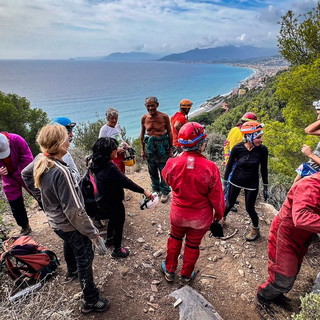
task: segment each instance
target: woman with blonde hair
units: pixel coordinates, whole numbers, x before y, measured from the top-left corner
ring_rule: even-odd
[[[40,146],[42,154],[34,167],[34,174],[35,186],[40,188],[43,207],[48,219],[50,225],[58,236],[64,240],[64,255],[67,266],[67,277],[71,279],[78,277],[83,293],[84,299],[84,303],[81,308],[81,312],[85,314],[93,311],[102,312],[108,309],[109,305],[108,299],[99,297],[99,292],[94,283],[93,278],[92,265],[94,254],[92,242],[97,249],[99,254],[103,255],[107,251],[102,239],[99,235],[99,231],[93,226],[92,222],[85,212],[83,198],[67,165],[63,162],[62,157],[66,154],[70,144],[66,128],[58,124],[53,124],[43,127],[40,131],[37,138],[37,142]]]

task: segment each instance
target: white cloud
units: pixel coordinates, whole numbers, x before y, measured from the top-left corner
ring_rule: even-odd
[[[237,37],[237,40],[241,42],[245,42],[247,39],[247,35],[245,34],[240,35],[242,36]]]
[[[277,22],[284,13],[290,9],[301,10],[302,6],[301,2],[308,8],[317,1],[307,0],[303,1],[256,1],[256,7],[248,6],[252,1],[243,1],[241,7],[233,5],[226,6],[219,1],[161,0],[117,0],[112,1],[92,0],[35,0],[31,1],[19,0],[0,0],[0,40],[2,47],[0,54],[0,58],[66,58],[80,56],[99,56],[108,54],[116,51],[127,52],[136,50],[163,54],[188,50],[197,47],[203,48],[229,44],[254,44],[258,46],[275,46],[279,26]],[[261,7],[263,2],[267,2],[269,6]]]

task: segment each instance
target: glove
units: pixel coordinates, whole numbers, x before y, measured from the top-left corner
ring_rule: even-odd
[[[216,221],[211,224],[210,229],[211,233],[210,233],[209,237],[215,237],[219,238],[224,237],[223,229],[221,224]]]
[[[263,188],[264,188],[263,191],[264,201],[267,201],[268,200],[270,196],[268,190],[268,185],[264,185]]]
[[[96,249],[98,254],[101,256],[105,255],[106,254],[108,250],[106,246],[105,247],[104,239],[103,241],[102,237],[98,236],[97,238],[92,239],[92,241]]]

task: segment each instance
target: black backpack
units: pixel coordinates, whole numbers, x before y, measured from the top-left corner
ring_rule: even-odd
[[[101,208],[99,206],[97,202],[97,194],[95,194],[94,190],[97,189],[95,184],[93,172],[92,174],[90,170],[89,167],[87,171],[84,175],[79,182],[79,186],[83,196],[85,205],[85,209],[87,213],[90,217],[94,218],[97,220],[105,219],[109,219],[110,218],[105,211]]]

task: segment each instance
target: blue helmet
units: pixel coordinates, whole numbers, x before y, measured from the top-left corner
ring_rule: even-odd
[[[57,123],[62,125],[66,127],[68,131],[69,130],[72,130],[73,128],[76,124],[76,123],[71,121],[69,118],[65,117],[57,117],[52,120],[52,123]]]

